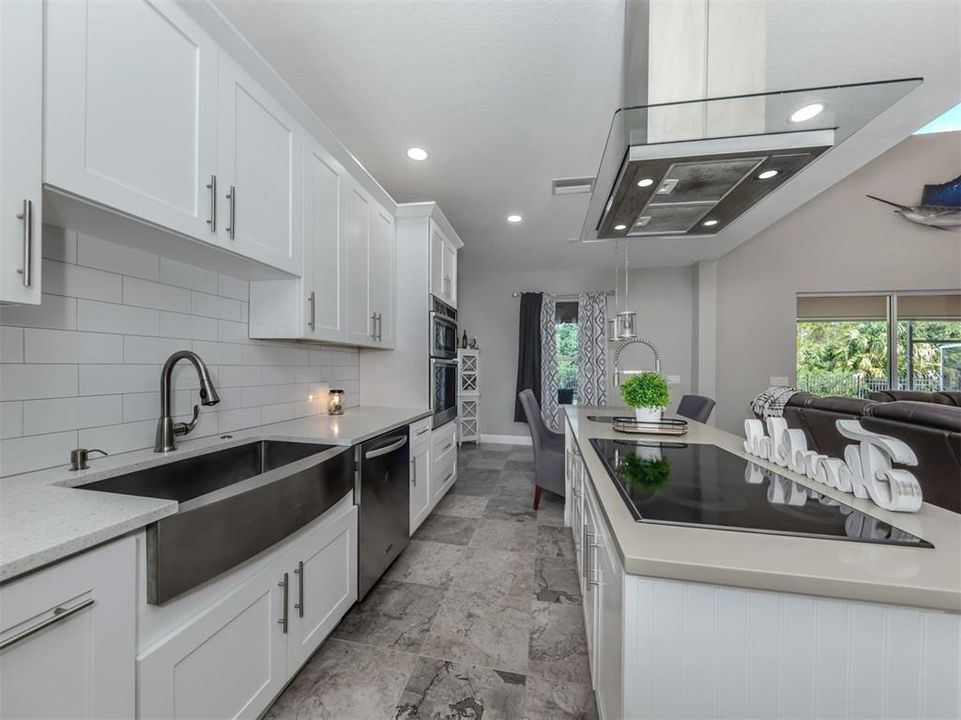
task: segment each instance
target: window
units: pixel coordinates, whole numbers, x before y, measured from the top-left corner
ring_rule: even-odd
[[[920,391],[961,390],[961,294],[900,293],[869,295],[800,296],[797,300],[797,385],[799,389],[821,395],[867,397],[871,391],[890,389],[916,390]]]
[[[558,404],[574,404],[576,396],[578,369],[578,301],[558,301],[556,305],[555,328],[556,333],[558,370]]]

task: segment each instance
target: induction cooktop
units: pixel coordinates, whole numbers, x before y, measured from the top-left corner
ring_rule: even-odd
[[[749,460],[712,445],[613,439],[590,439],[591,443],[636,521],[640,522],[705,527],[719,529],[931,548],[927,541],[861,512]]]

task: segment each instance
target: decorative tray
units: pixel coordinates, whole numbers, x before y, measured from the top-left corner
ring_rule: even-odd
[[[684,419],[670,418],[664,418],[657,422],[639,421],[629,416],[615,416],[613,420],[613,429],[619,432],[635,434],[643,434],[677,436],[685,435],[688,430],[688,424]]]

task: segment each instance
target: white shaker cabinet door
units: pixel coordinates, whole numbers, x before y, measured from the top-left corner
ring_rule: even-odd
[[[443,272],[442,287],[446,288],[449,304],[456,309],[457,305],[457,251],[453,244],[448,241],[443,244]]]
[[[222,246],[239,254],[299,276],[303,271],[302,200],[303,179],[302,168],[303,130],[263,89],[223,52],[220,58],[218,157],[219,194],[222,201]]]
[[[343,218],[350,188],[342,168],[320,147],[312,144],[306,155],[305,178],[305,241],[304,250],[305,266],[306,338],[343,343],[347,338],[348,269],[347,256],[347,239]]]
[[[175,3],[144,0],[119,2],[50,0],[46,5],[46,68],[44,182],[72,194],[204,241],[217,242],[210,222],[215,211],[210,184],[216,169],[216,149],[219,48]]]
[[[376,347],[391,348],[395,345],[394,329],[395,301],[395,258],[396,246],[394,218],[381,206],[372,203],[370,222],[370,283],[371,309],[376,315]]]
[[[371,301],[370,274],[371,259],[370,226],[370,214],[371,200],[356,187],[352,186],[348,193],[345,212],[348,256],[348,341],[355,344],[373,346],[376,332],[375,327],[376,323]]]
[[[430,459],[430,442],[424,442],[411,450],[410,466],[410,533],[413,534],[428,515],[431,508],[430,475],[431,470]]]
[[[42,158],[43,5],[35,0],[6,0],[0,3],[0,302],[40,304],[41,210]]]

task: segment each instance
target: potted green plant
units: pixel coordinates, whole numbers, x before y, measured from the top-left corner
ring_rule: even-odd
[[[669,389],[665,380],[657,372],[643,372],[627,378],[620,386],[620,391],[623,399],[627,405],[635,409],[635,416],[638,421],[645,422],[659,422],[670,398]]]

